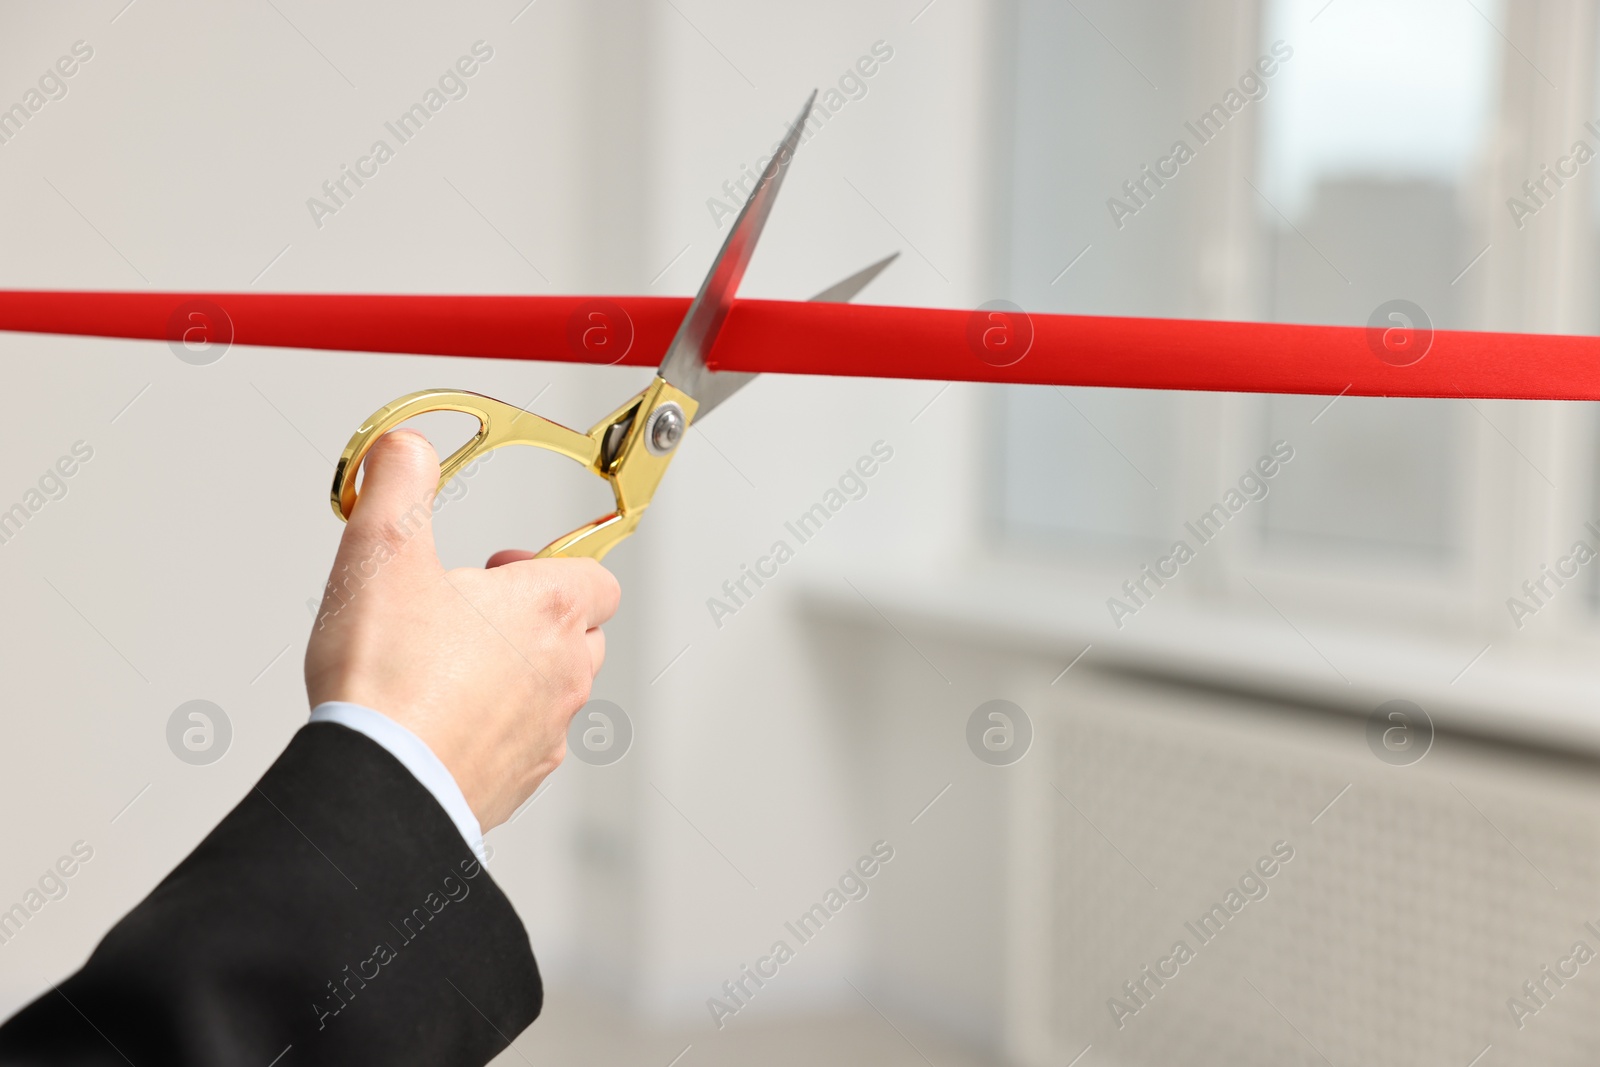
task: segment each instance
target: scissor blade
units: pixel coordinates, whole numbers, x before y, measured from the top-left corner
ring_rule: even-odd
[[[748,375],[712,373],[705,360],[720,333],[796,148],[803,126],[817,97],[814,89],[748,198],[685,317],[658,371],[661,377],[697,400],[700,418],[748,380]]]
[[[895,252],[819,293],[811,298],[810,302],[848,303],[858,294],[899,256],[900,252]]]
[[[896,252],[824,290],[813,297],[808,302],[848,303],[899,256]],[[713,371],[707,370],[703,372],[713,385],[711,407],[715,407],[759,375],[755,372]],[[703,419],[709,408],[703,404],[696,414],[696,421]]]

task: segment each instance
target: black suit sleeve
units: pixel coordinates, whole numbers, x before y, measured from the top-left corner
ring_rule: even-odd
[[[479,864],[433,796],[387,750],[359,733],[331,723],[304,726],[253,790],[153,892],[107,934],[81,970],[0,1026],[0,1065],[68,1064],[89,1067],[304,1067],[323,1064],[481,1065],[498,1053],[538,1015],[542,985],[524,928],[508,900]]]

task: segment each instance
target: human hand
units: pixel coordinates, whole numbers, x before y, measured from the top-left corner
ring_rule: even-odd
[[[415,431],[399,430],[382,436],[366,457],[364,485],[341,542],[304,663],[311,706],[327,701],[347,701],[375,709],[419,735],[451,772],[484,831],[505,821],[564,759],[568,723],[588,699],[591,683],[604,658],[603,624],[615,613],[621,590],[611,572],[589,559],[533,559],[533,553],[516,550],[495,553],[485,567],[444,570],[437,557],[430,523],[440,464],[431,444]]]

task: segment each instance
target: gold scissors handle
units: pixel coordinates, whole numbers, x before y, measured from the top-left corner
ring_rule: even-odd
[[[514,444],[545,449],[574,459],[611,485],[617,510],[555,540],[538,553],[538,557],[588,557],[598,560],[635,530],[699,405],[692,397],[659,378],[584,434],[485,395],[462,391],[435,389],[408,394],[379,409],[356,430],[337,463],[331,494],[332,507],[341,520],[348,520],[357,505],[356,474],[377,438],[416,416],[435,411],[459,411],[476,417],[480,431],[442,462],[439,485],[441,489],[466,465],[489,451]]]

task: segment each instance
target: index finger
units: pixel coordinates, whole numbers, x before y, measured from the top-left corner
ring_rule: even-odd
[[[620,603],[620,586],[613,574],[597,561],[587,558],[536,558],[534,553],[521,550],[507,550],[493,554],[487,564],[490,569],[502,568],[534,581],[541,592],[553,587],[570,599],[571,613],[587,630],[597,627],[612,619]]]

